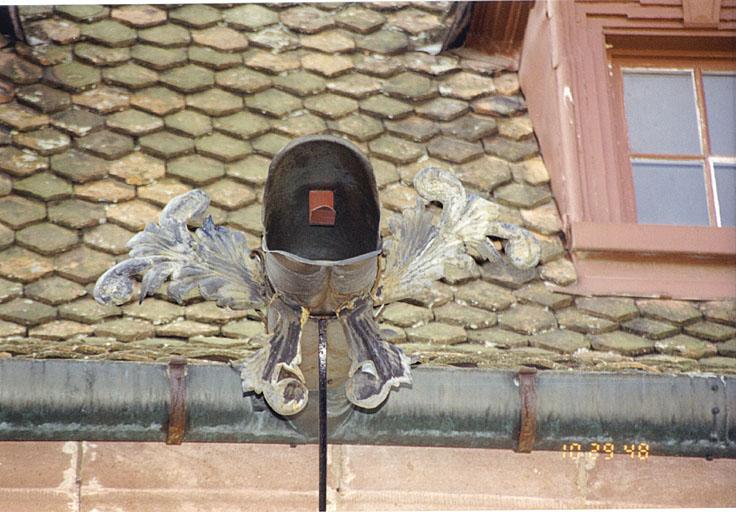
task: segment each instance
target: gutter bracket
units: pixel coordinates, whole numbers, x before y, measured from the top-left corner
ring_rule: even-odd
[[[168,425],[166,439],[166,445],[181,445],[185,433],[186,423],[186,389],[187,361],[185,357],[179,356],[172,356],[167,367],[167,373],[169,377],[170,393],[170,397],[168,415]]]
[[[520,411],[520,425],[519,434],[517,442],[516,452],[523,453],[531,453],[534,445],[536,436],[537,412],[537,405],[536,382],[537,369],[532,367],[521,367],[516,375],[518,380],[521,404]]]

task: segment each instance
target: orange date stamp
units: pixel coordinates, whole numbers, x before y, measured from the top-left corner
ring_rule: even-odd
[[[644,461],[648,460],[650,453],[649,445],[643,442],[617,445],[612,442],[590,442],[587,447],[580,443],[573,442],[563,444],[561,450],[562,458],[574,461],[578,460],[583,457],[594,460],[601,457],[605,460],[612,460],[615,454],[628,455],[630,459]]]

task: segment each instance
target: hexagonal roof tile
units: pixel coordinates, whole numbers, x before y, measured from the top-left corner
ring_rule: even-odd
[[[135,188],[114,179],[102,179],[75,186],[75,196],[79,198],[96,202],[116,203],[133,199],[135,196]]]
[[[140,138],[139,143],[142,150],[155,156],[166,159],[172,158],[192,153],[194,149],[194,141],[187,137],[183,137],[164,130]]]
[[[444,81],[439,84],[440,95],[452,97],[464,100],[471,100],[484,95],[492,95],[495,91],[494,81],[490,78],[463,71],[452,75]]]
[[[145,200],[153,203],[161,207],[165,206],[171,199],[190,190],[192,188],[174,179],[164,178],[149,185],[138,187],[138,197]]]
[[[128,185],[133,185],[138,186],[147,184],[164,177],[165,173],[165,166],[164,162],[160,160],[139,152],[134,152],[118,160],[117,160],[110,165],[110,174],[125,180]]]
[[[37,130],[17,133],[13,137],[13,142],[18,145],[32,150],[44,156],[48,156],[54,154],[64,151],[69,145],[71,141],[68,135],[51,127],[45,127]]]
[[[81,284],[92,283],[115,262],[114,258],[107,254],[83,246],[60,255],[56,257],[55,262],[58,274],[65,278]]]
[[[0,198],[0,221],[16,230],[42,219],[46,216],[45,204],[16,196],[12,195]]]
[[[302,104],[300,99],[287,93],[272,89],[267,90],[245,98],[246,106],[250,109],[270,116],[279,118],[294,110],[301,108]]]
[[[228,213],[227,220],[227,224],[255,235],[260,236],[263,230],[262,223],[262,206],[257,203],[244,208]]]
[[[436,123],[416,116],[412,116],[398,121],[386,121],[385,125],[389,133],[402,137],[415,142],[426,142],[436,135],[440,130]]]
[[[131,89],[139,89],[155,85],[158,80],[158,73],[142,66],[132,63],[122,65],[103,70],[103,78],[104,82],[112,85],[117,85]]]
[[[414,36],[417,36],[425,32],[437,31],[438,29],[442,29],[443,25],[439,18],[435,15],[410,7],[408,8],[399,10],[398,12],[389,16],[389,24],[402,30]]]
[[[306,113],[296,113],[287,118],[274,122],[274,128],[276,131],[293,138],[320,133],[326,130],[327,126],[323,120],[316,116]]]
[[[249,35],[249,40],[253,46],[272,50],[276,52],[283,52],[296,49],[301,46],[299,38],[289,31],[278,26],[264,28],[258,32]]]
[[[421,146],[412,143],[403,139],[396,138],[388,135],[383,136],[368,143],[370,150],[378,156],[385,159],[398,164],[404,164],[412,162],[418,159],[425,153]]]
[[[16,96],[21,103],[35,108],[44,113],[54,113],[68,108],[71,104],[71,100],[69,94],[42,84],[36,84],[19,88],[16,92]]]
[[[410,115],[413,111],[413,107],[410,105],[398,100],[381,95],[376,95],[364,100],[360,101],[360,110],[380,118],[393,119],[399,119]]]
[[[50,221],[61,225],[75,229],[80,229],[97,225],[105,221],[105,212],[103,206],[75,199],[70,200],[66,200],[56,204],[49,205],[48,210],[48,216]]]
[[[128,252],[127,242],[134,236],[134,233],[114,224],[106,223],[89,230],[84,233],[84,242],[91,247],[116,255],[124,254]]]
[[[354,4],[338,13],[335,17],[337,25],[359,33],[365,34],[377,29],[385,22],[386,18],[379,13],[362,7],[358,4]]]
[[[0,169],[14,176],[21,177],[27,176],[44,169],[48,169],[48,158],[42,157],[30,151],[23,151],[11,146],[0,148]]]
[[[66,62],[44,70],[44,77],[47,82],[70,92],[78,92],[85,91],[95,86],[100,80],[101,75],[99,69],[76,62]]]
[[[248,48],[248,39],[240,33],[232,29],[225,27],[213,27],[207,29],[193,32],[192,37],[195,43],[212,48],[216,50],[228,52],[235,52],[242,51]]]
[[[25,291],[27,297],[55,306],[63,303],[72,301],[87,294],[87,292],[83,286],[58,276],[53,276],[37,281],[26,286]]]
[[[54,264],[50,259],[18,246],[14,246],[0,252],[0,275],[12,280],[28,283],[35,281],[53,272],[54,268]]]
[[[159,71],[167,70],[185,63],[188,58],[187,50],[183,48],[161,48],[156,46],[144,45],[140,44],[134,46],[130,51],[130,55],[134,60],[147,67]]]
[[[254,152],[271,157],[272,157],[285,146],[289,143],[290,139],[281,135],[273,133],[268,133],[255,139],[251,142]]]
[[[300,68],[300,62],[296,52],[291,52],[279,53],[275,54],[264,50],[255,49],[244,55],[244,61],[245,65],[254,69],[267,72],[273,74],[278,74],[287,71]]]
[[[225,71],[218,72],[215,79],[217,84],[223,88],[234,92],[250,94],[262,91],[270,87],[272,83],[271,79],[267,76],[251,70],[243,68],[237,68]]]
[[[74,55],[87,64],[95,66],[108,66],[120,64],[129,61],[131,52],[128,47],[114,48],[94,44],[90,44],[86,43],[79,43],[74,46]]]
[[[270,128],[268,121],[263,117],[247,112],[240,112],[226,117],[219,118],[214,120],[214,124],[215,128],[229,135],[247,140],[251,138],[267,132]]]
[[[47,172],[42,172],[28,177],[14,183],[14,189],[19,192],[38,198],[46,202],[66,198],[72,194],[72,187],[67,182],[51,173]]]
[[[212,182],[225,175],[225,168],[223,164],[216,160],[198,155],[191,155],[178,158],[175,160],[168,162],[167,167],[168,174],[179,178],[196,186],[201,186]]]
[[[350,73],[329,81],[327,85],[328,90],[352,97],[356,99],[361,99],[380,91],[382,87],[382,82],[373,77],[358,73]]]
[[[312,95],[321,92],[325,89],[325,80],[317,75],[303,71],[296,71],[280,76],[274,77],[273,82],[276,87],[294,95],[301,96]]]
[[[422,52],[408,52],[402,56],[402,61],[407,69],[435,76],[443,75],[461,68],[456,57],[445,55],[432,55]]]
[[[110,305],[104,306],[98,303],[93,299],[84,298],[73,302],[59,306],[59,316],[62,318],[88,323],[96,323],[105,318],[113,316],[118,316],[122,313],[119,307]]]
[[[185,93],[192,93],[202,91],[210,87],[214,84],[214,73],[205,68],[191,64],[185,66],[179,67],[163,72],[160,78],[161,82],[167,85],[177,91]]]
[[[436,121],[449,121],[457,118],[468,111],[468,107],[467,103],[459,100],[444,98],[437,98],[426,103],[420,106],[416,107],[416,112],[420,115]]]
[[[60,154],[52,156],[50,162],[52,170],[57,174],[76,183],[83,183],[92,180],[104,177],[108,172],[110,164],[105,160],[96,157],[84,152],[79,151],[75,149],[71,149]]]
[[[396,54],[406,49],[409,45],[409,41],[406,35],[402,33],[386,30],[380,30],[370,34],[356,38],[356,44],[359,49],[365,50],[377,53],[391,55]]]
[[[24,33],[26,40],[33,44],[42,44],[55,43],[63,45],[69,44],[77,41],[80,37],[80,30],[78,26],[68,21],[51,18],[47,18],[24,25]]]
[[[328,125],[330,129],[350,137],[360,142],[365,142],[375,138],[383,132],[383,127],[381,122],[372,117],[356,113],[342,118],[335,121],[328,121]]]
[[[456,175],[466,186],[474,190],[486,193],[490,192],[499,186],[511,180],[511,173],[508,163],[503,160],[489,156],[484,156],[465,164],[461,165],[456,168]]]
[[[127,91],[115,87],[101,86],[94,89],[73,96],[72,100],[75,105],[83,106],[87,108],[103,114],[120,111],[126,108],[130,101],[130,97]]]
[[[58,113],[52,118],[51,123],[54,127],[71,134],[80,137],[104,126],[104,118],[97,114],[88,111],[84,109],[74,108]]]
[[[135,136],[145,135],[156,131],[164,126],[164,122],[159,117],[134,109],[129,109],[112,115],[107,118],[106,124],[111,129],[128,135]]]
[[[217,71],[227,69],[238,66],[242,63],[242,55],[239,53],[231,53],[218,51],[208,47],[194,46],[188,47],[188,56],[190,61],[195,64],[210,68]]]
[[[250,155],[239,161],[226,165],[226,171],[227,175],[251,185],[255,187],[262,187],[265,183],[270,160],[258,155]]]
[[[101,5],[86,5],[78,4],[76,5],[67,5],[55,6],[54,8],[56,12],[68,18],[78,21],[87,22],[91,22],[108,16],[110,9]]]
[[[166,11],[150,5],[127,5],[114,8],[111,13],[112,18],[123,22],[134,27],[141,28],[148,28],[165,22],[167,18]]]
[[[107,216],[110,221],[120,225],[129,230],[137,232],[145,228],[148,223],[157,222],[160,214],[160,209],[155,207],[144,201],[137,199],[118,204],[109,205],[107,208]]]
[[[183,27],[170,23],[138,31],[138,37],[142,42],[169,48],[186,46],[190,43],[191,39],[189,31]]]
[[[19,131],[25,131],[46,126],[50,121],[48,116],[38,113],[30,108],[19,105],[16,103],[8,103],[0,106],[0,125],[8,126]]]
[[[169,11],[169,17],[172,21],[196,28],[205,28],[214,25],[223,18],[219,10],[213,7],[205,5],[189,4]]]
[[[341,30],[328,30],[315,35],[306,35],[301,37],[301,43],[303,47],[331,54],[349,52],[355,48],[355,43],[351,33]]]
[[[167,128],[172,131],[185,136],[196,137],[212,132],[212,124],[209,117],[189,110],[185,110],[168,116],[164,119]]]
[[[93,41],[111,47],[119,47],[130,46],[135,42],[137,35],[135,30],[123,24],[113,20],[103,20],[91,24],[82,26],[81,32],[85,39]]]
[[[415,101],[427,100],[437,95],[437,90],[434,84],[426,77],[413,72],[403,72],[386,81],[383,87],[384,91],[390,95],[402,99],[407,99]]]
[[[227,210],[232,210],[244,207],[256,201],[256,194],[248,187],[230,179],[220,179],[205,188],[205,192],[209,195],[213,204]]]
[[[199,138],[196,142],[196,146],[197,150],[200,154],[226,162],[231,162],[242,158],[251,152],[251,146],[246,142],[226,136],[220,133],[215,133]]]
[[[304,104],[305,108],[318,115],[332,119],[338,119],[358,110],[359,105],[356,100],[333,94],[329,93],[304,99]]]
[[[75,245],[78,241],[78,237],[77,232],[50,223],[44,222],[27,227],[21,230],[16,233],[16,240],[18,244],[26,248],[43,255],[50,256],[63,251]]]
[[[156,115],[161,116],[168,115],[179,111],[185,109],[185,100],[183,96],[163,87],[153,87],[136,92],[130,99],[131,105]]]
[[[109,160],[117,159],[129,153],[134,150],[133,140],[129,137],[104,129],[77,139],[76,143],[78,148]]]
[[[487,153],[495,155],[512,162],[516,162],[527,159],[538,154],[539,150],[537,143],[534,139],[529,139],[518,141],[511,140],[504,137],[490,137],[483,139],[483,145]]]
[[[217,88],[213,88],[201,93],[190,95],[186,97],[187,106],[199,111],[210,116],[220,117],[238,112],[243,109],[243,103],[240,97]]]
[[[353,61],[349,57],[314,53],[305,55],[301,58],[302,67],[306,70],[313,71],[327,77],[335,77],[348,71],[353,68]]]
[[[468,115],[456,120],[442,125],[442,130],[443,134],[460,138],[470,142],[474,142],[495,133],[497,129],[497,125],[494,119],[486,117]]]
[[[224,11],[223,16],[228,25],[236,29],[248,30],[253,31],[265,26],[271,25],[278,22],[278,15],[264,6],[256,4],[247,4],[243,5],[238,5]]]
[[[297,32],[312,34],[330,27],[334,25],[334,21],[330,15],[312,6],[299,6],[285,10],[279,14],[281,22],[289,28]]]
[[[43,323],[56,318],[56,308],[47,305],[30,299],[18,298],[0,305],[0,318],[10,321],[17,322],[27,326],[31,326]]]
[[[9,80],[19,85],[32,84],[39,80],[42,75],[42,69],[38,66],[27,61],[10,52],[5,52],[0,55],[0,76]]]

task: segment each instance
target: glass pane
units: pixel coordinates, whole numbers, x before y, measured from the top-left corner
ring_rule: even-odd
[[[720,215],[720,225],[726,227],[736,227],[736,164],[714,164],[714,168],[716,187],[716,194]]]
[[[692,74],[687,71],[652,72],[648,71],[624,71],[624,98],[629,137],[629,145],[632,152],[652,154],[674,154],[701,155],[701,148],[696,109]]]
[[[649,160],[632,160],[632,167],[636,197],[638,223],[653,224],[709,225],[705,184],[702,162],[680,162]]]
[[[708,73],[703,75],[703,81],[707,114],[707,122],[712,154],[724,156],[736,156],[736,74],[722,74]]]

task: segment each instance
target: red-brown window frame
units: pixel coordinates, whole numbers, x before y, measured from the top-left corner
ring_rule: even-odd
[[[702,52],[688,51],[687,56],[678,58],[673,52],[660,52],[649,50],[612,49],[609,53],[609,63],[613,72],[612,81],[614,88],[614,102],[617,110],[614,121],[617,139],[623,142],[618,146],[625,148],[626,156],[621,173],[624,183],[625,192],[629,197],[625,204],[629,209],[623,213],[629,222],[637,223],[637,215],[631,158],[672,160],[681,161],[704,161],[704,178],[710,226],[698,226],[702,228],[715,228],[717,224],[712,174],[711,158],[715,158],[710,149],[710,131],[707,125],[707,111],[704,94],[703,73],[714,71],[724,71],[736,73],[736,59],[725,59],[720,55]],[[640,69],[692,71],[694,76],[696,106],[698,113],[698,118],[701,149],[701,155],[674,155],[642,154],[630,151],[628,142],[629,140],[624,100],[623,72],[627,69]]]
[[[635,201],[621,97],[617,91],[609,55],[626,54],[639,57],[680,58],[714,57],[733,60],[736,56],[736,24],[733,20],[734,6],[706,1],[677,6],[670,0],[666,5],[617,1],[593,2],[579,0],[562,2],[537,2],[530,13],[520,64],[520,81],[545,161],[549,169],[554,194],[560,208],[567,245],[578,273],[578,284],[564,288],[569,292],[590,295],[652,296],[697,299],[736,297],[736,228],[725,228],[637,224]],[[693,24],[704,8],[711,8],[711,19],[704,25]]]

